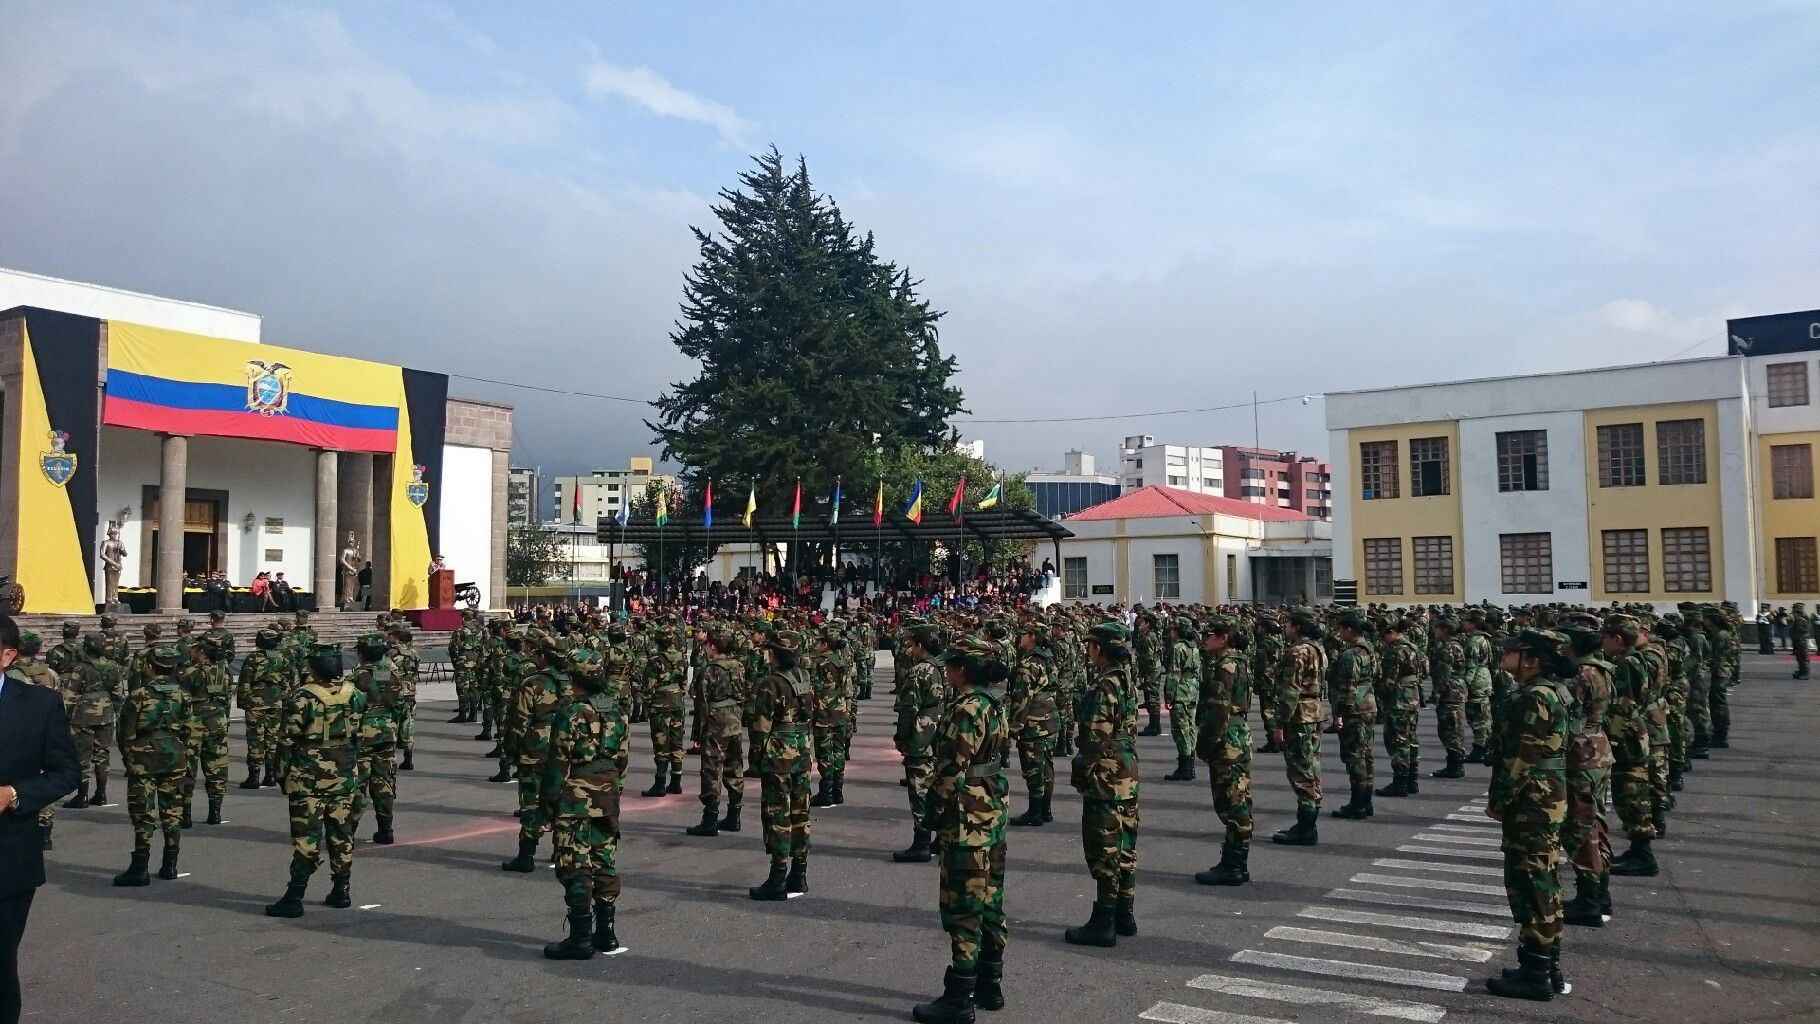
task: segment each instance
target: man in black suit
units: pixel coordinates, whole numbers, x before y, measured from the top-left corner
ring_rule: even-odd
[[[21,1014],[18,951],[36,888],[44,884],[43,835],[37,812],[75,790],[81,772],[59,693],[33,684],[12,666],[20,659],[20,629],[10,617],[0,614],[0,1024],[17,1024]]]

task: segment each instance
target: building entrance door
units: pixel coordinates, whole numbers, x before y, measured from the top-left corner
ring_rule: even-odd
[[[224,524],[227,497],[226,492],[192,489],[185,496],[182,544],[182,572],[187,577],[199,577],[226,568],[226,543]],[[157,488],[147,487],[144,499],[145,520],[149,539],[145,546],[145,578],[149,580],[161,539],[157,525],[161,508]]]

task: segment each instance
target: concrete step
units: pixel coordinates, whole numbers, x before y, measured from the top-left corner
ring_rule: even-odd
[[[376,628],[376,614],[365,612],[317,612],[309,614],[309,625],[321,642],[347,644],[359,636]],[[210,622],[206,614],[154,612],[121,615],[118,626],[136,649],[142,640],[144,625],[158,623],[165,639],[175,637],[175,622],[182,617],[191,618],[196,634],[209,628]],[[37,631],[48,646],[59,641],[63,621],[76,621],[86,633],[98,629],[100,616],[96,615],[55,616],[26,614],[14,617],[21,628]],[[237,649],[250,650],[255,632],[281,619],[291,621],[290,613],[244,613],[227,615],[223,626],[235,637]],[[414,640],[420,646],[447,641],[448,632],[426,632],[419,630]]]

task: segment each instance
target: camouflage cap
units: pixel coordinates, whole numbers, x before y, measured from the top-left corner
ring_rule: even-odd
[[[567,656],[567,669],[570,674],[586,680],[601,678],[604,666],[600,654],[592,649],[583,647],[570,651]]]
[[[159,643],[151,646],[148,650],[147,660],[149,664],[156,668],[173,669],[178,666],[180,659],[179,649],[175,644]]]
[[[1272,616],[1263,616],[1256,621],[1259,632],[1273,635],[1282,633],[1283,623]]]
[[[149,639],[155,639],[160,637],[162,633],[161,625],[157,623],[147,623],[142,628],[144,636]]]
[[[104,613],[100,618],[100,627],[110,629],[116,627],[118,623],[118,617],[112,613]]]
[[[309,614],[307,611],[299,610],[294,613],[294,619],[299,624],[303,624],[309,620]]]
[[[1170,627],[1175,630],[1184,639],[1193,640],[1199,636],[1199,627],[1194,620],[1186,616],[1179,616],[1170,620]]]
[[[1209,617],[1205,629],[1205,635],[1215,635],[1228,636],[1239,631],[1241,627],[1238,619],[1234,616],[1223,614],[1216,614]]]
[[[1312,611],[1304,609],[1291,612],[1287,618],[1288,624],[1294,626],[1305,636],[1319,631],[1320,626],[1319,621]]]
[[[1090,641],[1103,647],[1124,648],[1128,646],[1130,641],[1130,631],[1124,623],[1114,620],[1106,620],[1090,628],[1088,632]]]
[[[978,663],[994,660],[1000,660],[1003,656],[1003,650],[999,644],[980,638],[968,636],[960,638],[947,647],[945,651],[931,659],[935,664],[943,666],[952,665],[966,665],[971,662]]]
[[[414,632],[411,626],[408,622],[399,622],[390,627],[388,631],[388,635],[398,637],[406,641],[412,640],[414,636]]]
[[[213,622],[219,623],[225,621],[226,612],[217,608],[209,613],[209,619]]]
[[[910,627],[909,634],[910,640],[925,647],[941,644],[942,640],[941,628],[932,623],[920,622]]]
[[[769,648],[780,651],[792,653],[801,651],[803,646],[803,637],[798,631],[784,629],[780,629],[772,632],[766,637],[766,644]]]
[[[82,630],[82,624],[73,620],[65,620],[61,625],[61,629],[62,635],[66,638],[73,638],[80,635]]]
[[[1554,630],[1531,628],[1525,628],[1504,641],[1503,649],[1507,651],[1518,651],[1525,654],[1548,655],[1557,653],[1569,640],[1564,634]]]
[[[369,632],[359,636],[355,641],[355,649],[362,653],[376,653],[386,650],[387,642],[385,635],[377,632]]]
[[[1338,616],[1337,623],[1338,627],[1361,632],[1369,632],[1371,625],[1371,620],[1365,612],[1357,609],[1351,609]]]
[[[1619,636],[1627,640],[1634,640],[1641,634],[1641,626],[1635,617],[1621,613],[1614,613],[1605,617],[1601,626],[1601,632],[1606,634]]]
[[[22,629],[19,633],[19,640],[18,651],[27,656],[35,656],[42,647],[42,639],[36,631],[29,629]]]
[[[606,635],[609,641],[616,642],[622,642],[628,640],[630,635],[626,626],[622,623],[615,622],[608,627],[606,631]]]
[[[282,635],[276,630],[269,627],[259,629],[255,635],[255,642],[257,646],[268,649],[276,647],[282,641]]]
[[[192,631],[194,627],[194,619],[188,616],[184,616],[177,619],[175,623],[176,630],[180,633],[184,633]]]
[[[83,649],[87,652],[93,654],[101,654],[106,652],[108,642],[106,637],[99,633],[90,633],[83,638]]]

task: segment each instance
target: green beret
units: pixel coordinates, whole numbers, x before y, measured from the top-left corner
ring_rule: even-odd
[[[152,666],[168,670],[177,667],[180,658],[178,646],[171,644],[159,643],[151,646],[148,650],[147,660]]]

